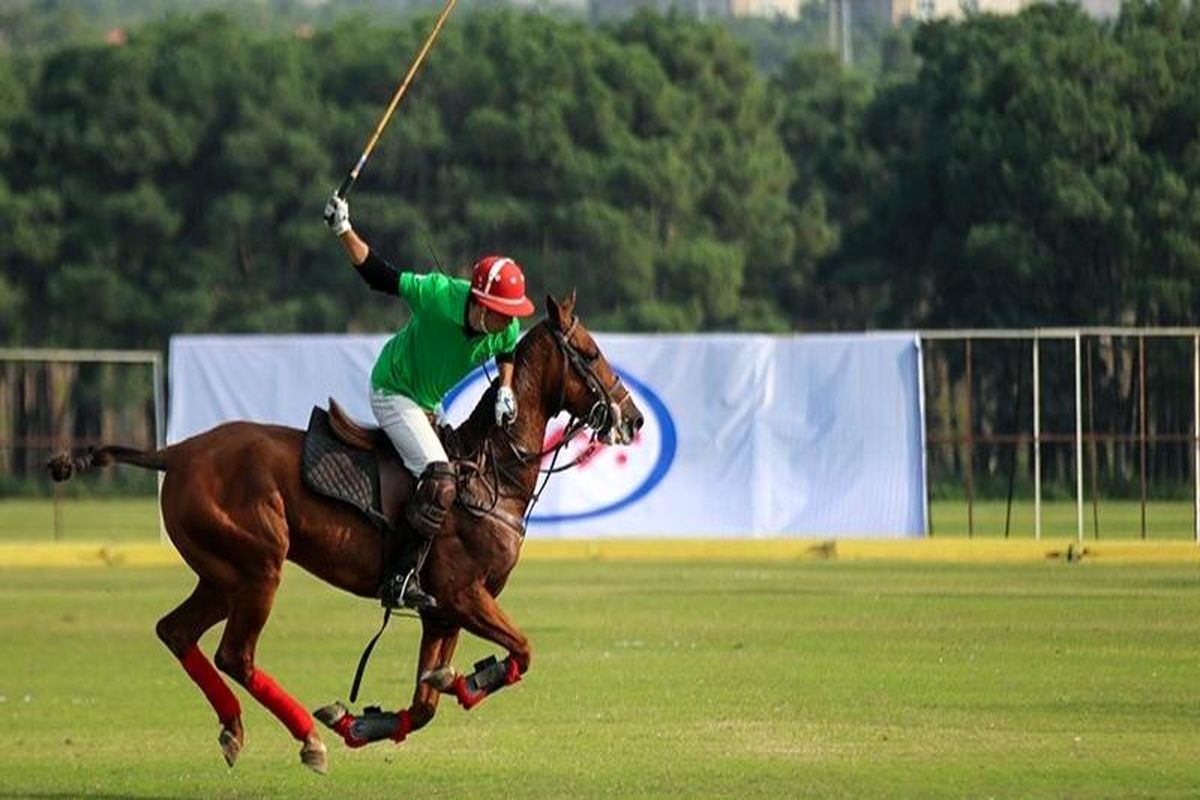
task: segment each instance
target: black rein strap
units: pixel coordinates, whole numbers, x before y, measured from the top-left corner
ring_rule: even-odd
[[[386,607],[381,627],[367,645],[360,658],[353,681],[349,697],[351,703],[356,701],[363,676],[370,656],[379,639],[388,625],[392,611],[392,607]]]

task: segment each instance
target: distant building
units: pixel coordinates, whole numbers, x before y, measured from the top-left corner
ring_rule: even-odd
[[[523,8],[542,11],[548,11],[563,10],[582,13],[588,10],[589,0],[508,0],[512,5]]]
[[[959,18],[969,12],[995,14],[1015,14],[1042,0],[874,0],[890,7],[890,18],[895,23],[911,18],[921,20],[940,18]],[[1078,4],[1093,18],[1109,18],[1118,14],[1121,0],[1077,0]],[[857,12],[860,0],[853,0]]]
[[[518,0],[527,4],[570,5],[576,7],[586,1],[592,19],[608,19],[626,17],[641,9],[651,9],[663,14],[673,11],[702,19],[730,17],[779,17],[794,19],[799,16],[801,8],[809,3],[830,3],[845,11],[846,18],[865,19],[884,19],[896,24],[908,19],[923,20],[945,18],[961,18],[968,13],[1015,14],[1034,3],[1055,0]],[[1082,8],[1093,17],[1107,18],[1117,15],[1121,0],[1077,0]],[[835,9],[835,15],[840,19],[842,11]]]
[[[1080,5],[1090,16],[1103,19],[1116,17],[1119,13],[1121,4],[1120,0],[1081,0]]]
[[[1036,0],[891,0],[891,20],[897,22],[911,18],[921,20],[961,17],[970,12],[998,14],[1015,14]]]
[[[627,17],[642,9],[650,9],[663,14],[674,11],[703,19],[714,16],[728,16],[728,0],[590,0],[589,9],[593,19],[606,19]]]
[[[780,17],[794,19],[798,17],[803,3],[799,0],[729,0],[730,15],[736,17]]]
[[[663,14],[674,11],[701,19],[719,17],[777,17],[796,18],[804,0],[590,0],[589,9],[593,18],[604,19],[627,16],[641,9],[651,9]]]

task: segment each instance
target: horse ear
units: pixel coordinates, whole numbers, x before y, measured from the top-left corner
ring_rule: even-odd
[[[561,305],[564,312],[564,316],[569,319],[573,315],[576,304],[576,289],[573,287],[568,296],[562,301]]]
[[[546,296],[546,307],[547,315],[551,322],[561,329],[565,329],[563,310],[553,296],[548,293]]]

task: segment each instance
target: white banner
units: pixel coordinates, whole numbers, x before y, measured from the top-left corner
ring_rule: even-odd
[[[596,339],[629,388],[647,420],[636,443],[627,448],[596,447],[576,469],[554,476],[534,511],[529,534],[536,537],[917,537],[925,532],[925,502],[919,340],[915,334],[795,336],[599,334]],[[324,405],[331,394],[359,420],[370,421],[367,374],[386,336],[177,336],[171,340],[169,441],[176,441],[230,419],[246,419],[304,427],[313,404]],[[448,395],[445,414],[454,423],[466,417],[486,383],[479,370]],[[584,445],[577,442],[562,454],[560,464],[575,458]],[[565,420],[551,422],[547,441],[555,440]]]

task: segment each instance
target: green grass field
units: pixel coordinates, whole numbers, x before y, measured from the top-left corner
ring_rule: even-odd
[[[0,499],[0,541],[93,541],[125,542],[130,541],[154,541],[158,536],[158,514],[154,498],[126,499],[65,499],[58,506],[46,499]],[[1194,539],[1193,508],[1191,501],[1153,501],[1147,507],[1147,538],[1152,541],[1179,541]],[[1099,506],[1100,540],[1124,540],[1140,538],[1141,533],[1141,509],[1136,501],[1106,501]],[[968,532],[967,507],[962,500],[940,500],[932,503],[930,511],[934,536],[966,536]],[[1076,533],[1076,505],[1068,501],[1045,502],[1043,509],[1043,537],[1074,537]],[[1005,503],[998,501],[981,501],[974,505],[974,535],[983,538],[998,538],[1004,535],[1006,510]],[[1010,538],[1031,540],[1034,535],[1033,506],[1031,501],[1020,501],[1013,505]],[[1094,510],[1089,503],[1085,508],[1085,539],[1094,538]]]
[[[47,499],[0,499],[0,541],[107,541],[111,542],[154,541],[159,537],[159,516],[156,498],[150,497],[112,499],[64,499],[57,504]]]
[[[1084,537],[1088,540],[1127,540],[1141,538],[1142,510],[1138,501],[1120,500],[1101,501],[1095,509],[1089,500],[1084,506]],[[1152,541],[1172,541],[1191,540],[1195,538],[1193,501],[1148,501],[1146,509],[1146,539]],[[931,503],[930,513],[934,536],[966,536],[969,530],[966,500],[940,500]],[[1074,538],[1077,533],[1077,509],[1075,501],[1043,501],[1042,535],[1046,538]],[[976,501],[973,508],[974,535],[981,538],[998,538],[1004,536],[1007,508],[1003,501]],[[1009,524],[1010,539],[1031,539],[1035,536],[1034,507],[1032,500],[1014,501]]]
[[[1196,568],[1048,563],[1010,566],[828,562],[759,564],[532,562],[519,566],[503,600],[532,639],[535,661],[525,680],[467,713],[446,702],[431,726],[400,746],[381,744],[349,752],[330,735],[331,773],[322,778],[299,766],[296,743],[241,691],[247,724],[246,748],[236,769],[228,772],[218,750],[216,717],[152,633],[155,621],[191,589],[185,568],[0,570],[0,729],[0,798],[518,797],[881,798],[1194,798],[1200,786],[1200,683],[1197,679],[1200,595]],[[290,570],[259,650],[259,661],[310,708],[345,696],[357,655],[379,620],[373,604],[333,592],[299,570]],[[416,625],[400,619],[384,638],[368,673],[363,699],[390,708],[406,705],[414,676]],[[468,637],[455,660],[462,668],[491,647]]]

